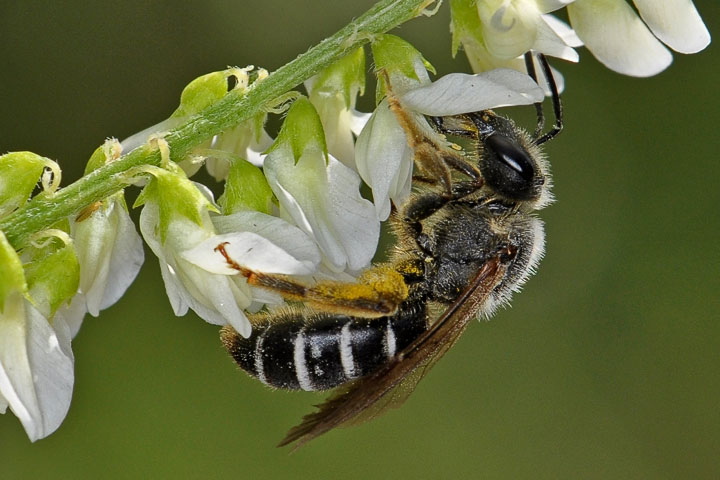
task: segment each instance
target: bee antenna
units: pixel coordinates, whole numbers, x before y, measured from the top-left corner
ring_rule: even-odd
[[[553,138],[561,132],[563,127],[563,119],[562,104],[556,83],[549,64],[544,54],[538,54],[538,59],[545,79],[550,89],[555,119],[552,129],[537,139],[537,134],[539,134],[536,129],[536,138],[534,142],[536,145],[540,145]],[[526,54],[526,66],[528,61],[528,54]],[[530,54],[530,63],[532,63],[532,54]],[[534,67],[532,78],[535,79],[534,74]]]

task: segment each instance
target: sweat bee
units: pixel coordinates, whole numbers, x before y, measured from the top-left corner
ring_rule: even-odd
[[[537,58],[552,94],[556,124],[543,136],[544,119],[541,104],[537,104],[538,126],[532,137],[508,119],[488,110],[450,117],[427,117],[428,123],[441,135],[463,137],[474,151],[462,154],[415,131],[398,103],[390,104],[407,133],[420,173],[415,177],[416,193],[391,215],[391,224],[399,242],[388,263],[373,267],[360,278],[358,285],[324,284],[305,286],[285,278],[243,271],[251,284],[282,293],[289,300],[302,301],[306,305],[254,316],[252,336],[245,339],[228,326],[221,333],[223,344],[241,368],[267,385],[282,389],[337,390],[314,412],[305,416],[299,425],[291,429],[279,445],[301,445],[335,427],[376,416],[386,408],[404,400],[435,362],[453,346],[472,318],[488,316],[527,280],[544,253],[544,225],[532,213],[549,202],[550,173],[538,146],[557,135],[562,128],[562,110],[559,95],[546,59],[541,55]],[[529,74],[536,80],[532,56],[525,56]]]

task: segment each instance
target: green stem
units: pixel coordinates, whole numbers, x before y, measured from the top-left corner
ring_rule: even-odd
[[[255,84],[243,95],[238,92],[232,92],[170,132],[165,138],[174,158],[182,158],[194,147],[215,135],[255,116],[274,100],[339,59],[350,51],[368,42],[375,35],[383,33],[415,17],[434,0],[381,0],[369,10],[341,30],[274,72],[264,80]],[[88,205],[103,199],[127,186],[127,179],[123,172],[140,165],[160,165],[160,157],[157,150],[146,146],[134,150],[116,161],[96,170],[57,192],[51,198],[41,195],[36,196],[26,205],[0,221],[0,227],[9,242],[16,248],[21,247],[30,235],[48,227],[60,220],[76,213]]]

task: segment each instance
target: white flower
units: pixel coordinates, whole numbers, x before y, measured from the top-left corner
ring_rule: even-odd
[[[70,345],[71,332],[61,319],[56,318],[51,326],[47,319],[18,292],[6,298],[4,311],[0,314],[0,395],[20,420],[30,440],[34,441],[46,437],[57,429],[67,414],[71,401],[74,379],[73,365],[74,361]]]
[[[209,323],[220,325],[230,324],[239,334],[248,337],[251,332],[251,326],[243,310],[253,305],[253,293],[244,278],[231,276],[241,271],[228,267],[228,262],[246,269],[284,274],[311,274],[319,261],[319,254],[309,239],[300,238],[301,232],[279,219],[255,212],[218,220],[221,229],[216,230],[209,211],[216,210],[212,203],[198,187],[187,179],[181,171],[173,172],[154,167],[145,167],[145,171],[154,175],[137,201],[144,205],[140,218],[140,230],[146,242],[158,257],[168,297],[176,315],[181,316],[190,308]],[[283,247],[288,245],[288,238],[298,241],[289,254]]]
[[[74,240],[80,266],[80,281],[79,290],[90,314],[97,317],[100,310],[104,310],[119,300],[136,277],[144,260],[144,254],[142,242],[128,213],[121,193],[102,201],[99,206],[85,217],[80,216],[71,220],[71,233]]]
[[[212,220],[219,233],[180,254],[187,260],[210,272],[223,275],[236,275],[242,272],[235,267],[240,267],[253,271],[271,274],[296,275],[312,275],[320,261],[320,254],[313,240],[296,227],[281,219],[259,212],[245,211],[226,216],[215,216]]]
[[[281,217],[291,221],[316,241],[323,255],[324,264],[333,272],[351,271],[356,272],[369,265],[377,247],[380,225],[371,202],[362,198],[359,192],[360,179],[356,173],[326,152],[321,124],[316,111],[307,99],[303,97],[295,101],[289,112],[279,136],[265,160],[264,171],[269,184],[279,201]]]
[[[155,168],[148,168],[154,177],[145,188],[137,201],[144,204],[140,217],[140,230],[145,241],[158,258],[167,294],[175,314],[179,316],[185,315],[189,307],[208,323],[219,325],[230,324],[237,331],[245,336],[249,335],[251,329],[248,319],[242,310],[251,304],[250,290],[240,288],[226,276],[211,274],[184,259],[181,253],[198,245],[216,234],[208,210],[213,208],[200,191],[182,174]]]
[[[413,68],[401,67],[396,71],[387,73],[393,88],[392,93],[402,112],[404,128],[398,120],[398,111],[390,108],[390,102],[386,99],[380,103],[358,138],[356,146],[356,159],[358,171],[363,179],[373,190],[373,197],[379,220],[387,219],[391,210],[390,202],[400,205],[406,200],[410,193],[413,166],[415,153],[409,140],[410,133],[418,132],[442,145],[445,139],[431,128],[424,116],[450,116],[503,106],[531,104],[542,100],[543,92],[528,76],[512,70],[500,69],[475,75],[461,74],[449,74],[434,82],[430,81],[419,53],[404,46],[393,39],[386,44],[397,51],[399,46],[411,55],[406,58]]]
[[[661,41],[673,49],[681,53],[695,53],[705,48],[710,43],[710,35],[695,7],[690,0],[632,0],[642,17],[642,21],[624,0],[578,0],[568,6],[568,13],[573,28],[596,58],[609,68],[623,74],[640,77],[655,75],[669,66],[672,61],[672,54],[662,45]]]
[[[484,0],[477,2],[477,9],[482,26],[482,34],[485,46],[489,54],[500,59],[509,60],[518,57],[531,50],[551,56],[565,59],[571,61],[578,61],[578,54],[567,45],[562,36],[555,30],[561,22],[556,19],[549,22],[546,13],[559,9],[566,5],[570,1],[550,0],[539,1],[531,0]]]
[[[397,205],[404,203],[410,195],[413,166],[414,152],[407,142],[406,133],[398,122],[394,113],[390,110],[387,100],[383,100],[378,106],[358,138],[356,146],[356,155],[358,172],[365,183],[372,188],[373,198],[377,216],[382,222],[389,217],[391,209],[390,200]]]
[[[358,94],[362,95],[365,85],[365,54],[363,48],[358,48],[330,66],[322,72],[306,81],[305,86],[308,91],[310,100],[316,109],[323,125],[328,153],[350,168],[355,169],[354,152],[354,137],[358,135],[371,115],[359,112],[354,108]]]
[[[270,274],[305,276],[315,275],[322,257],[317,246],[313,240],[298,228],[279,218],[259,212],[247,210],[232,214],[213,216],[212,220],[219,234],[212,237],[193,248],[181,253],[186,260],[212,273],[227,275],[242,289],[249,288],[246,279],[238,268]],[[278,293],[261,288],[250,286],[252,304],[245,309],[254,313],[265,304],[283,304],[283,299]]]
[[[259,118],[244,122],[232,129],[214,137],[208,150],[198,150],[197,153],[205,157],[206,169],[218,181],[227,179],[231,163],[231,159],[223,153],[230,153],[246,160],[256,166],[263,166],[264,153],[272,144],[272,138],[268,135],[263,126],[266,114],[262,113]]]
[[[70,238],[63,232],[55,231],[48,236],[56,236],[65,242],[65,246],[44,251],[39,247],[34,260],[28,264],[30,269],[27,284],[20,259],[0,232],[0,262],[3,266],[3,274],[0,279],[0,413],[5,413],[8,406],[20,420],[31,442],[45,437],[57,429],[64,419],[70,406],[74,380],[73,364],[74,360],[70,345],[71,331],[62,316],[55,315],[51,324],[48,319],[60,303],[64,303],[77,287],[78,270]],[[40,307],[36,308],[29,300],[31,294]]]
[[[582,46],[582,42],[567,24],[547,13],[560,8],[571,2],[562,0],[550,1],[513,0],[481,2],[474,3],[470,0],[452,0],[453,55],[462,44],[473,71],[477,73],[498,68],[510,68],[527,74],[524,54],[531,51],[575,62],[580,58],[574,48]],[[553,76],[560,92],[564,90],[564,82],[562,75],[553,68]],[[550,89],[544,77],[539,75],[538,80],[546,95],[550,95]],[[540,71],[536,62],[535,71]]]

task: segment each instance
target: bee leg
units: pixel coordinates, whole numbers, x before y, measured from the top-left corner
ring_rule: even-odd
[[[408,290],[403,273],[389,266],[379,266],[368,270],[359,277],[357,283],[346,283],[325,281],[309,286],[284,276],[251,271],[240,267],[240,271],[247,279],[249,285],[270,290],[278,293],[288,300],[303,302],[321,311],[346,314],[366,318],[374,318],[393,314],[408,295]]]
[[[441,189],[449,194],[452,188],[452,183],[450,171],[447,164],[443,159],[440,152],[442,151],[436,143],[418,126],[417,122],[403,107],[398,99],[389,90],[388,95],[388,103],[389,107],[393,112],[398,122],[405,132],[409,147],[414,151],[414,162],[422,173],[421,177],[432,179],[435,184],[439,185]]]
[[[479,169],[465,160],[464,158],[459,158],[453,155],[449,155],[443,155],[443,159],[448,166],[462,173],[471,178],[476,186],[475,191],[483,186],[482,175]]]
[[[423,232],[421,221],[429,217],[439,210],[449,202],[453,200],[452,196],[434,193],[427,193],[414,199],[408,203],[404,210],[402,224],[406,230],[407,234],[414,239],[418,247],[428,256],[432,256],[432,247],[430,237]]]
[[[445,117],[428,116],[429,121],[430,121],[438,132],[445,135],[449,135],[465,137],[477,138],[477,129],[473,128],[448,128],[445,123]]]
[[[422,183],[430,185],[434,185],[437,183],[434,179],[420,175],[413,175],[412,180],[417,183]]]
[[[472,121],[464,116],[460,116],[468,127],[461,126],[454,128],[448,128],[446,125],[445,117],[437,117],[432,116],[426,117],[440,134],[467,137],[477,141],[479,137],[478,129]],[[479,169],[467,161],[461,155],[448,152],[444,152],[441,157],[448,166],[466,175],[478,183],[478,190],[482,185],[482,176]],[[453,121],[458,121],[458,117],[453,117]]]

